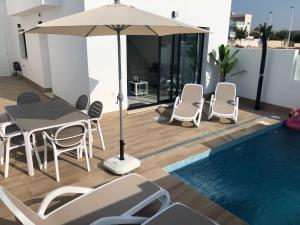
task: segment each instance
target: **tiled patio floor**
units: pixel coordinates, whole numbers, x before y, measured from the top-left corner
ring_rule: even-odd
[[[196,128],[189,123],[177,123],[169,124],[168,119],[170,115],[170,110],[165,108],[134,114],[126,115],[125,119],[126,143],[126,152],[142,159],[142,165],[136,172],[157,183],[169,190],[173,201],[180,201],[203,213],[223,225],[227,224],[236,225],[245,223],[208,199],[204,196],[194,191],[164,171],[164,167],[181,160],[257,130],[267,126],[265,122],[272,124],[280,122],[279,118],[274,120],[274,115],[280,116],[282,120],[287,114],[287,110],[270,106],[261,111],[254,111],[251,102],[243,101],[240,107],[239,123],[235,125],[227,120],[220,120],[207,121],[207,104],[204,110],[200,127]],[[24,202],[35,210],[38,208],[41,198],[54,189],[66,185],[94,187],[117,178],[102,168],[102,161],[108,157],[117,154],[119,142],[118,137],[119,128],[118,123],[118,114],[103,115],[102,126],[107,150],[104,151],[98,147],[100,145],[96,135],[93,150],[92,169],[89,174],[85,169],[85,164],[84,160],[77,161],[74,157],[63,155],[59,163],[61,178],[60,184],[55,181],[54,164],[51,160],[46,171],[40,171],[35,164],[35,177],[30,177],[26,174],[27,169],[23,149],[18,150],[12,155],[9,178],[3,179],[4,166],[0,166],[0,184],[6,188]],[[24,91],[31,90],[40,91],[24,81],[18,81],[12,78],[0,78],[0,110],[6,105],[15,104],[16,95]],[[0,224],[12,225],[17,223],[9,211],[0,203]]]

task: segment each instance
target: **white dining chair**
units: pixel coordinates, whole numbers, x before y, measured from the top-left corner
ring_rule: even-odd
[[[11,151],[25,146],[23,135],[23,134],[17,126],[17,125],[11,122],[7,122],[0,124],[0,164],[3,165],[4,163],[4,157],[5,159],[5,168],[4,177],[6,178],[8,177],[10,160],[10,155]],[[37,159],[39,167],[42,171],[42,164],[37,149],[36,142],[36,138],[35,133],[31,135],[32,150],[34,153]]]
[[[77,158],[79,158],[79,152],[84,150],[86,161],[87,171],[90,171],[89,157],[87,153],[86,138],[87,131],[86,127],[84,123],[77,122],[75,123],[71,123],[63,126],[58,129],[52,137],[45,131],[42,133],[44,142],[44,169],[47,170],[47,154],[48,146],[52,147],[54,158],[56,177],[57,182],[60,182],[60,177],[58,163],[58,157],[60,154],[76,150]]]
[[[94,101],[89,108],[88,113],[86,113],[90,116],[91,126],[91,132],[94,132],[97,131],[102,147],[103,150],[105,150],[105,146],[104,142],[103,135],[100,124],[101,117],[102,119],[103,106],[102,102],[98,101]],[[90,134],[92,138],[93,141],[93,138],[92,133]]]

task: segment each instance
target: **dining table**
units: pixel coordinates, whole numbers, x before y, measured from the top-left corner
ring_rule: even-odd
[[[88,136],[89,156],[92,157],[92,145],[91,128],[91,124],[90,117],[83,112],[77,109],[72,105],[62,100],[48,100],[50,101],[45,101],[33,103],[17,105],[6,106],[5,109],[8,116],[10,117],[11,121],[17,125],[21,131],[24,137],[24,141],[28,171],[29,176],[34,176],[34,169],[32,155],[32,145],[30,141],[31,135],[39,131],[43,131],[52,129],[57,128],[70,123],[77,122],[82,122],[86,124],[88,128]]]

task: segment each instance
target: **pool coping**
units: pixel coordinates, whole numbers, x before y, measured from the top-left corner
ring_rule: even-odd
[[[213,148],[208,149],[208,150],[189,157],[187,158],[171,164],[163,168],[163,170],[169,173],[170,173],[178,169],[182,168],[191,164],[197,161],[202,160],[209,157],[212,154],[214,154],[227,148],[240,143],[246,140],[248,140],[265,133],[275,129],[283,126],[285,122],[281,122],[277,123],[261,129],[252,133],[246,135],[235,139],[233,139],[229,142],[224,144],[222,144]]]

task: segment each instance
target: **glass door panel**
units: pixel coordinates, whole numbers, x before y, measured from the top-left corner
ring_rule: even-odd
[[[160,81],[159,90],[159,101],[166,101],[171,99],[172,89],[177,87],[175,83],[174,85],[174,81],[172,71],[172,66],[173,62],[172,58],[173,48],[173,36],[164,36],[166,37],[161,37],[160,42],[160,51],[159,78],[159,83]]]
[[[198,34],[188,34],[186,35],[181,35],[180,40],[180,51],[179,74],[179,78],[178,76],[179,82],[178,88],[179,88],[178,92],[181,93],[182,90],[184,85],[188,83],[197,83],[196,75],[197,63],[197,52]]]

